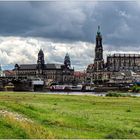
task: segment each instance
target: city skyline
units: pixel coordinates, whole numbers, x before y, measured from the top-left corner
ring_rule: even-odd
[[[77,70],[84,70],[89,63],[93,63],[94,58],[95,40],[98,25],[102,26],[101,27],[101,32],[103,39],[104,58],[107,54],[119,52],[120,53],[128,52],[129,53],[140,53],[140,40],[139,38],[140,34],[139,29],[140,29],[139,25],[140,21],[139,17],[140,11],[140,2],[136,1],[124,1],[116,2],[110,1],[106,2],[102,1],[94,1],[62,2],[64,1],[56,2],[4,2],[0,1],[0,28],[1,26],[0,35],[0,62],[2,65],[9,64],[13,65],[16,63],[36,63],[37,59],[37,54],[40,48],[42,48],[45,54],[45,63],[63,63],[63,59],[66,53],[68,52],[71,58],[72,66]]]

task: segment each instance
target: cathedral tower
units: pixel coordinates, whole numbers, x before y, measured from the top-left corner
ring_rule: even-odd
[[[38,54],[38,58],[37,63],[39,65],[44,65],[45,61],[44,60],[44,54],[41,48]]]
[[[96,41],[95,52],[94,67],[94,71],[102,71],[104,68],[103,51],[102,42],[102,37],[100,31],[100,26],[98,26],[98,29],[96,37]]]
[[[71,67],[71,63],[70,58],[68,53],[67,53],[64,59],[64,63],[65,67],[69,68],[68,67],[70,68]]]
[[[43,72],[45,62],[44,59],[44,54],[42,50],[41,48],[38,54],[38,58],[37,63],[38,74],[42,74]]]

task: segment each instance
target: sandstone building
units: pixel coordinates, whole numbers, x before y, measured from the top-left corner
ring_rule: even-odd
[[[109,81],[110,79],[114,79],[118,77],[118,75],[122,73],[123,71],[123,76],[126,79],[128,71],[135,72],[135,75],[140,75],[140,54],[117,54],[117,53],[112,55],[108,55],[107,57],[107,61],[105,62],[103,58],[103,51],[102,40],[102,36],[100,31],[100,27],[98,25],[98,29],[96,37],[95,54],[94,62],[93,64],[89,64],[86,71],[87,73],[87,77],[88,81],[90,79],[91,82],[100,81]],[[128,77],[129,80],[131,78],[129,77]]]
[[[69,55],[67,53],[64,59],[64,63],[63,64],[59,64],[49,63],[45,64],[44,55],[44,53],[41,48],[38,54],[38,57],[37,64],[24,64],[18,65],[20,64],[15,64],[15,66],[14,70],[17,77],[37,78],[40,78],[44,80],[49,83],[49,82],[66,83],[71,83],[73,80],[74,74],[74,70],[75,69],[71,68],[71,63]]]
[[[116,71],[127,70],[140,71],[140,54],[115,54],[107,56],[107,67],[108,71]]]

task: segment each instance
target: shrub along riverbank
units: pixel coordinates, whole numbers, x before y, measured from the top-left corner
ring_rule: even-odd
[[[132,96],[128,93],[123,93],[119,92],[115,91],[117,92],[109,92],[105,95],[108,97],[130,97]]]
[[[0,138],[140,138],[140,98],[138,97],[99,97],[83,95],[52,95],[44,94],[28,93],[0,92]]]

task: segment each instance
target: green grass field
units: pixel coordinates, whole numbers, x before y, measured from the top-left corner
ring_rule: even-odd
[[[140,138],[140,97],[100,97],[81,95],[82,96],[74,95],[56,95],[29,93],[0,92],[0,138],[36,138]]]

